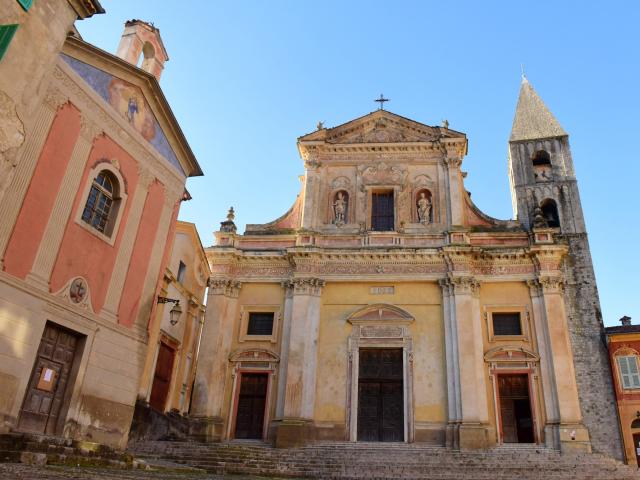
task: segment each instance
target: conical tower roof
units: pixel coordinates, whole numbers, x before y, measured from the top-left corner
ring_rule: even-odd
[[[566,136],[567,134],[553,115],[536,92],[527,79],[523,76],[510,138],[510,141],[519,141],[553,137]]]

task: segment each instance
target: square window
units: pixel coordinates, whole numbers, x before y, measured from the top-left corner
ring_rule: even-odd
[[[523,336],[520,313],[519,312],[492,312],[493,332],[494,336]]]
[[[617,360],[621,378],[624,389],[635,389],[640,388],[640,374],[638,366],[637,356],[633,355],[627,356],[618,356]]]
[[[273,332],[274,312],[249,312],[249,316],[247,330],[247,335],[271,336]]]

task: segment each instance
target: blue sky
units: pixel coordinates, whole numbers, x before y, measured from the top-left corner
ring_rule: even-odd
[[[637,26],[640,22],[640,5],[636,2],[469,1],[447,2],[407,1],[183,1],[179,2],[140,0],[133,2],[101,0],[108,13],[77,23],[84,40],[115,53],[125,20],[136,18],[152,22],[159,28],[170,57],[160,83],[206,176],[187,182],[194,199],[182,206],[181,219],[196,223],[205,246],[213,244],[213,236],[230,205],[235,206],[237,227],[243,231],[246,223],[265,223],[287,211],[297,195],[303,167],[296,149],[296,137],[314,130],[318,120],[332,127],[376,109],[373,100],[381,93],[391,99],[386,109],[433,126],[448,118],[451,128],[467,133],[470,148],[462,168],[469,173],[465,184],[478,207],[496,218],[512,218],[507,171],[507,144],[519,88],[521,63],[529,80],[569,134],[606,324],[615,324],[624,313],[640,323],[640,295],[637,291],[640,260],[635,238],[640,234],[638,190],[639,165],[637,149],[640,103],[637,84],[640,74]]]

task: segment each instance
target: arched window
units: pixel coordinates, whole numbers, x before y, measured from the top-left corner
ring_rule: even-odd
[[[558,212],[556,202],[551,199],[545,199],[541,204],[542,214],[547,223],[550,228],[559,228],[560,224]]]
[[[113,227],[113,218],[115,217],[118,197],[118,182],[110,172],[103,170],[94,179],[88,196],[82,216],[82,220],[100,232],[109,236]]]
[[[540,150],[535,153],[535,154],[532,159],[532,162],[534,166],[543,165],[551,165],[550,155],[545,151],[544,150]]]
[[[636,418],[636,419],[632,421],[631,426],[632,429],[640,428],[640,418]]]
[[[150,63],[155,57],[155,49],[150,42],[145,42],[142,49],[142,54],[139,60],[139,68],[149,72],[150,67]]]

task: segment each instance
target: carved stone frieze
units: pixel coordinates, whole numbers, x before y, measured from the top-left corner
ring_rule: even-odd
[[[210,279],[208,283],[209,289],[209,295],[222,295],[227,296],[233,298],[237,298],[241,287],[241,282],[233,280],[227,279]]]
[[[381,161],[374,165],[362,165],[358,167],[358,175],[360,176],[362,185],[405,185],[407,177],[407,169],[403,167],[395,165],[391,165]]]

